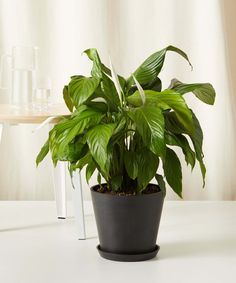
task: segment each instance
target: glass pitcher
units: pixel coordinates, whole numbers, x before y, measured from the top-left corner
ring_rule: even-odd
[[[38,51],[38,47],[16,46],[12,48],[12,55],[5,54],[1,56],[1,81],[3,77],[3,65],[6,59],[10,59],[11,64],[11,94],[10,103],[17,106],[27,106],[31,105],[34,85],[34,74],[36,70],[37,64]]]

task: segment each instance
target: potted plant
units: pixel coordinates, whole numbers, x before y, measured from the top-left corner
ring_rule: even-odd
[[[98,248],[100,255],[106,259],[125,261],[137,261],[150,259],[156,255],[159,249],[156,243],[157,234],[165,195],[167,182],[177,195],[182,198],[182,177],[181,164],[174,150],[175,146],[181,148],[186,162],[193,169],[197,160],[200,165],[204,187],[206,170],[203,160],[202,144],[203,140],[203,134],[198,119],[186,103],[183,94],[191,92],[203,102],[214,105],[215,91],[211,84],[203,83],[185,84],[176,79],[172,80],[170,86],[163,90],[160,75],[167,51],[176,52],[190,63],[186,54],[181,50],[173,46],[168,46],[147,58],[133,73],[127,80],[116,74],[111,64],[110,69],[102,63],[96,49],[89,49],[85,52],[93,64],[90,78],[80,75],[72,76],[69,84],[64,87],[63,92],[64,100],[71,113],[70,117],[65,117],[50,131],[48,139],[38,155],[36,161],[38,165],[50,151],[55,166],[59,160],[68,162],[70,172],[86,167],[86,178],[88,182],[97,168],[97,185],[91,188],[92,198],[97,225],[100,244]],[[157,184],[149,183],[155,177]],[[103,176],[105,183],[101,181]]]

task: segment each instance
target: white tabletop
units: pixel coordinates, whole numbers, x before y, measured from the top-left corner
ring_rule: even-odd
[[[8,104],[0,104],[0,123],[41,123],[48,118],[52,116],[65,116],[70,114],[69,110],[66,108],[65,104],[53,104],[49,105],[47,109],[43,110],[39,110],[32,108],[30,108],[15,106]],[[50,122],[54,123],[57,122],[58,118],[55,118],[55,119]]]
[[[74,218],[70,217],[65,220],[60,221],[56,219],[54,202],[22,202],[0,202],[0,273],[1,283],[72,283],[76,282],[87,283],[124,283],[128,282],[143,283],[186,283],[236,283],[236,202],[165,202],[158,239],[158,243],[161,247],[157,258],[146,262],[126,263],[108,261],[99,257],[95,247],[98,242],[96,229],[93,216],[87,214],[86,219],[88,240],[78,241],[75,236]]]

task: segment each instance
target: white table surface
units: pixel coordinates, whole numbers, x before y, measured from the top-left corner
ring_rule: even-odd
[[[139,283],[143,282],[172,283],[212,283],[236,283],[236,202],[165,202],[158,239],[158,243],[161,247],[158,257],[150,261],[133,263],[113,262],[100,258],[95,248],[98,242],[94,219],[93,215],[86,215],[88,240],[77,241],[75,234],[74,218],[70,217],[65,220],[55,220],[55,202],[8,202],[0,201],[0,283],[70,283],[79,282],[84,283],[97,282],[121,283],[132,282]]]

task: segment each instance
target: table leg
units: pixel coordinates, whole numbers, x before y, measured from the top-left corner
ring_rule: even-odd
[[[76,225],[78,237],[79,241],[80,240],[86,239],[85,220],[84,213],[83,198],[82,187],[81,176],[80,171],[75,171],[74,173],[73,171],[72,177],[73,195],[74,204],[75,218]]]
[[[66,170],[66,163],[64,162],[58,162],[56,167],[53,167],[53,177],[54,193],[56,204],[57,215],[58,219],[65,219],[66,217]],[[52,124],[48,124],[49,132],[53,127],[53,125]]]
[[[53,175],[54,191],[56,204],[57,214],[58,219],[65,219],[66,217],[66,163],[64,162],[58,162],[56,167],[53,168]]]

